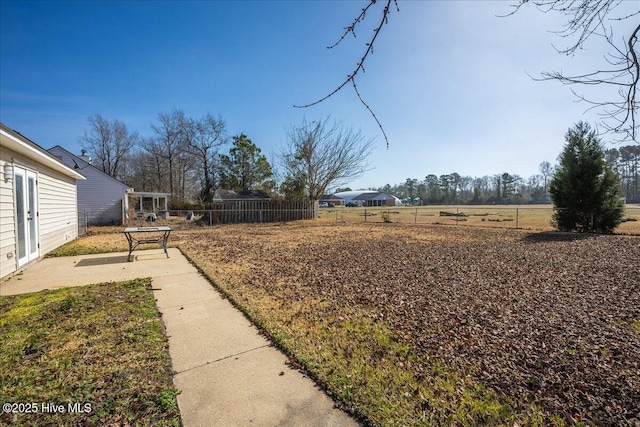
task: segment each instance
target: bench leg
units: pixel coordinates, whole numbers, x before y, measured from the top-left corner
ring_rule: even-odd
[[[132,262],[132,253],[135,248],[136,245],[134,245],[132,236],[128,235],[130,234],[125,234],[126,237],[129,245],[129,247],[128,262]]]
[[[169,238],[170,232],[170,231],[166,232],[163,238],[163,248],[167,258],[169,258],[167,247],[167,243]]]

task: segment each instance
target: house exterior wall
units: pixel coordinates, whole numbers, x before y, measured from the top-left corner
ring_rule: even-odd
[[[374,207],[391,206],[395,206],[395,202],[388,200],[375,199],[371,199],[369,200],[364,200],[362,206],[367,207]],[[394,203],[389,203],[389,202],[393,202]]]
[[[57,173],[44,171],[39,173],[38,184],[39,210],[40,253],[42,256],[65,243],[78,237],[78,222],[76,185],[75,180]]]
[[[371,200],[367,200],[365,206],[378,207],[384,207],[395,206],[395,200],[391,199],[375,199]]]
[[[396,202],[395,198],[383,192],[368,191],[364,191],[356,195],[351,198],[351,202],[359,204],[360,206],[369,207],[396,206]],[[342,195],[339,197],[343,197]]]
[[[79,173],[86,177],[86,180],[77,182],[77,194],[78,202],[77,209],[81,218],[87,218],[87,225],[122,224],[123,214],[123,203],[126,207],[126,191],[129,187],[75,156],[60,147],[52,147],[49,152],[60,159],[63,163],[71,168],[75,167],[74,160],[80,166]]]
[[[14,199],[13,188],[13,182],[6,182],[4,175],[4,164],[11,161],[10,153],[2,147],[0,150],[0,244],[0,277],[4,277],[17,269],[15,230],[15,221],[13,199]]]
[[[375,197],[373,200],[380,203],[379,206],[395,206],[395,199],[390,197],[386,195],[382,196]]]
[[[62,174],[7,148],[3,145],[0,150],[0,217],[0,278],[18,270],[14,188],[14,181],[7,182],[4,175],[4,163],[13,163],[17,166],[37,173],[38,220],[38,230],[37,241],[39,245],[39,256],[42,256],[68,241],[75,239],[78,235],[78,222],[76,206],[77,201],[76,194],[75,179]]]
[[[348,203],[353,203],[359,206],[363,205],[362,204],[362,201],[356,200],[352,200],[356,197],[359,196],[364,193],[366,192],[364,191],[345,191],[347,192],[343,192],[335,193],[335,196],[340,197],[343,201],[345,205],[350,204]]]

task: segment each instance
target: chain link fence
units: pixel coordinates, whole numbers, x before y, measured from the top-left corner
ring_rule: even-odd
[[[479,227],[508,228],[538,231],[554,230],[552,223],[553,207],[549,205],[520,205],[514,206],[502,205],[466,206],[429,206],[409,207],[405,206],[375,207],[348,207],[314,208],[306,206],[279,210],[269,209],[245,209],[237,211],[223,210],[171,210],[152,215],[148,213],[132,217],[124,215],[125,224],[112,224],[110,225],[135,226],[168,225],[176,229],[204,227],[233,223],[259,223],[292,221],[318,218],[317,222],[332,223],[368,223],[431,224]],[[618,233],[629,234],[640,234],[640,205],[628,205],[624,207],[623,222],[614,230]],[[78,232],[80,236],[86,234],[91,224],[91,212],[84,211],[78,213]]]
[[[401,206],[379,207],[344,207],[320,208],[319,217],[324,222],[382,223],[419,224],[438,224],[522,229],[529,230],[553,230],[552,219],[553,207],[549,205],[539,206],[524,205],[510,206],[501,205],[471,206],[427,206],[411,207]],[[623,221],[615,232],[640,234],[640,205],[623,207]]]

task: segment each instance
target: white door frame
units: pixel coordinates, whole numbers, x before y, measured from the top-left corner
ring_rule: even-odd
[[[14,171],[14,182],[16,233],[16,249],[18,261],[18,268],[31,261],[39,257],[38,193],[37,182],[37,173],[27,169],[15,166]]]

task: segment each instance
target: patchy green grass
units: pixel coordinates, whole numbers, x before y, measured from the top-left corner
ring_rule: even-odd
[[[0,340],[2,347],[0,354],[0,404],[4,405],[0,417],[0,424],[28,426],[74,425],[93,426],[112,425],[177,426],[181,424],[176,398],[179,393],[173,386],[167,342],[150,287],[151,279],[139,279],[118,283],[108,283],[21,295],[0,297]],[[15,405],[5,408],[7,403]]]
[[[82,238],[71,241],[46,254],[46,257],[57,257],[72,256],[92,254],[110,253],[115,252],[127,251],[128,247],[126,241],[122,244],[118,244],[114,236],[110,236],[109,241],[100,241],[100,235],[96,238],[93,239],[98,241],[88,242],[90,241]]]

